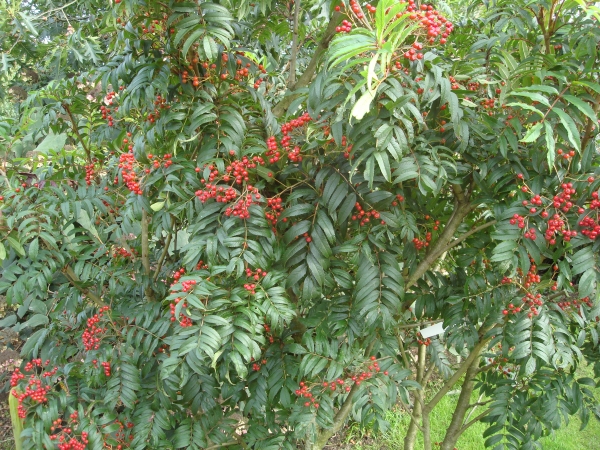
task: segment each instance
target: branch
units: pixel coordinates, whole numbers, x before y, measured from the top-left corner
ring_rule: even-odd
[[[397,339],[404,364],[405,364],[405,368],[408,369],[410,368],[410,364],[406,355],[406,353],[402,339],[399,335],[397,335]]]
[[[489,339],[485,338],[485,335],[492,327],[486,329],[480,330],[481,340],[473,349],[458,370],[454,373],[452,377],[447,380],[443,386],[426,406],[425,409],[429,414],[437,404],[458,381],[468,369],[474,360],[479,357],[481,352],[487,343]]]
[[[63,268],[62,272],[72,285],[77,289],[83,294],[93,301],[97,306],[105,306],[105,304],[100,297],[92,292],[88,289],[82,286],[82,282],[77,275],[70,266],[67,265]]]
[[[459,435],[461,434],[467,429],[471,426],[476,423],[491,412],[491,408],[486,410],[477,416],[467,423],[463,425],[463,426],[460,430]]]
[[[498,220],[492,220],[469,231],[460,236],[456,239],[447,245],[444,252],[450,249],[459,244],[472,235],[480,231],[496,224]]]
[[[583,152],[588,143],[592,136],[592,133],[595,128],[595,124],[592,120],[588,118],[586,126],[583,137],[581,141],[581,148],[582,152]],[[597,103],[593,106],[593,110],[597,115],[600,110],[600,98],[595,98]]]
[[[73,115],[69,107],[65,102],[62,105],[69,117],[72,124],[72,128],[83,148],[85,152],[88,163],[91,163],[92,158],[91,157],[91,152],[89,148],[85,143],[82,137],[79,132],[78,127],[76,123]]]
[[[404,287],[405,291],[414,285],[429,269],[439,257],[445,253],[447,247],[450,243],[456,231],[466,216],[471,212],[473,208],[469,203],[462,189],[459,185],[452,185],[455,197],[455,208],[451,217],[438,239],[431,248],[429,252],[419,264],[413,273],[409,275]],[[405,310],[409,308],[412,303],[412,300],[405,302],[402,309]]]
[[[342,14],[338,12],[334,12],[331,18],[327,28],[321,40],[317,46],[307,67],[294,86],[290,85],[288,94],[272,109],[274,116],[278,117],[282,116],[291,104],[300,94],[296,94],[291,91],[308,86],[316,71],[317,65],[321,57],[325,52],[336,33],[335,29],[342,21]]]
[[[233,441],[225,442],[221,444],[212,445],[204,448],[206,449],[204,450],[213,450],[217,449],[234,445],[239,444],[239,441],[237,440],[235,441]]]
[[[165,259],[172,239],[173,234],[169,233],[165,242],[164,246],[163,251],[157,263],[157,266],[154,273],[153,281],[156,282],[163,265]],[[171,228],[174,229],[175,221],[174,216],[171,216]]]
[[[300,0],[294,0],[293,28],[293,37],[290,60],[290,72],[288,80],[288,86],[293,87],[296,82],[296,70],[298,51],[298,30],[300,11]]]
[[[142,264],[144,268],[145,275],[148,276],[150,275],[149,245],[148,226],[149,225],[147,212],[143,208],[142,212],[142,216],[141,225],[142,233],[141,237],[142,241]]]
[[[313,447],[315,449],[322,449],[330,438],[340,430],[344,424],[352,408],[353,402],[353,397],[360,388],[359,384],[354,384],[342,406],[336,414],[333,420],[333,427],[325,430],[318,434],[316,441]]]

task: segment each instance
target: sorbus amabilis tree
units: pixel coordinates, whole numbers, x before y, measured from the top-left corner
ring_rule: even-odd
[[[593,379],[575,379],[575,368],[587,361],[600,377],[598,278],[600,169],[597,142],[600,103],[598,10],[594,5],[563,0],[476,2],[463,12],[414,1],[277,4],[265,1],[163,2],[124,0],[112,3],[70,2],[58,9],[42,1],[22,4],[12,23],[2,22],[5,67],[14,72],[32,66],[45,76],[2,127],[7,156],[2,167],[0,292],[17,311],[0,323],[21,333],[25,365],[10,379],[25,419],[24,448],[187,448],[321,449],[349,418],[379,430],[385,426],[385,412],[401,400],[412,417],[404,448],[413,449],[420,429],[426,450],[432,448],[430,412],[447,392],[459,385],[461,394],[441,448],[452,449],[465,428],[480,420],[489,424],[486,445],[497,448],[532,448],[539,437],[564,423],[568,414],[579,413],[585,424],[594,410]],[[425,397],[423,391],[435,371],[445,380],[440,389]],[[424,337],[426,326],[442,323],[444,333]],[[469,404],[474,390],[489,399],[481,406]],[[448,361],[449,350],[463,356],[459,364]]]

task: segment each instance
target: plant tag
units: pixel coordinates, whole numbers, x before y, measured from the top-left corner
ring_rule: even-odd
[[[428,327],[421,330],[420,333],[422,337],[426,339],[427,338],[441,334],[444,332],[443,323],[444,322],[440,322]]]

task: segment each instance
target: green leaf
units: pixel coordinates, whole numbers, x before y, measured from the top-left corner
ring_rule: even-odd
[[[6,259],[7,255],[6,249],[3,243],[1,241],[0,243],[0,260],[2,260]]]
[[[12,236],[7,236],[6,238],[11,247],[18,253],[22,256],[25,256],[26,254],[24,249],[20,242],[15,238]]]
[[[164,206],[165,202],[163,200],[162,202],[158,202],[154,203],[150,206],[152,210],[156,212],[161,210]]]
[[[576,106],[581,112],[589,118],[595,123],[597,121],[597,117],[592,108],[589,104],[577,97],[570,95],[564,95],[563,98],[568,101],[572,104]]]
[[[535,142],[540,135],[542,128],[542,123],[538,122],[528,130],[524,137],[519,141],[522,142],[529,143],[531,142]]]
[[[41,153],[46,153],[52,150],[56,151],[61,150],[64,148],[67,138],[67,133],[62,133],[57,135],[53,133],[49,133],[44,139],[37,147],[36,150]]]
[[[516,92],[512,92],[508,95],[519,96],[523,96],[529,98],[534,101],[536,101],[545,105],[546,106],[550,106],[550,104],[546,97],[545,97],[540,94],[534,92],[520,91],[521,92],[514,91]]]
[[[38,238],[34,238],[29,245],[28,252],[29,252],[29,256],[33,261],[37,260],[37,258],[39,250],[39,242]]]
[[[381,152],[374,152],[374,156],[378,163],[381,171],[387,182],[391,181],[391,170],[389,161],[387,153]]]
[[[569,140],[573,146],[575,148],[579,151],[581,151],[580,144],[580,135],[577,126],[571,117],[567,113],[557,108],[551,110],[559,117],[564,128],[566,129]]]
[[[46,325],[50,322],[47,316],[43,314],[35,314],[24,324],[27,326],[33,328],[37,327],[41,325]]]
[[[367,89],[355,104],[352,109],[351,116],[356,118],[357,120],[361,120],[364,116],[370,109],[371,103],[375,96],[375,92]]]

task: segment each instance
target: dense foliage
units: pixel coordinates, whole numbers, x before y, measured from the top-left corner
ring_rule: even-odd
[[[431,448],[429,414],[443,395],[460,383],[458,406],[441,448],[450,449],[473,420],[489,423],[486,445],[496,448],[534,448],[538,439],[579,413],[584,424],[600,411],[589,387],[599,381],[573,376],[579,364],[592,364],[599,379],[600,157],[597,144],[600,97],[600,10],[591,2],[564,0],[425,3],[382,0],[371,5],[309,0],[291,2],[90,0],[62,2],[1,2],[6,12],[0,19],[3,103],[0,208],[0,292],[15,311],[0,322],[22,337],[24,363],[7,382],[20,402],[24,448],[95,449],[322,448],[349,418],[373,429],[385,429],[385,412],[400,401],[413,418],[404,447],[414,449],[416,432],[423,431],[427,450]],[[422,392],[435,371],[447,381],[428,397]],[[444,333],[424,338],[419,330],[443,322]],[[487,400],[469,404],[474,390]]]

